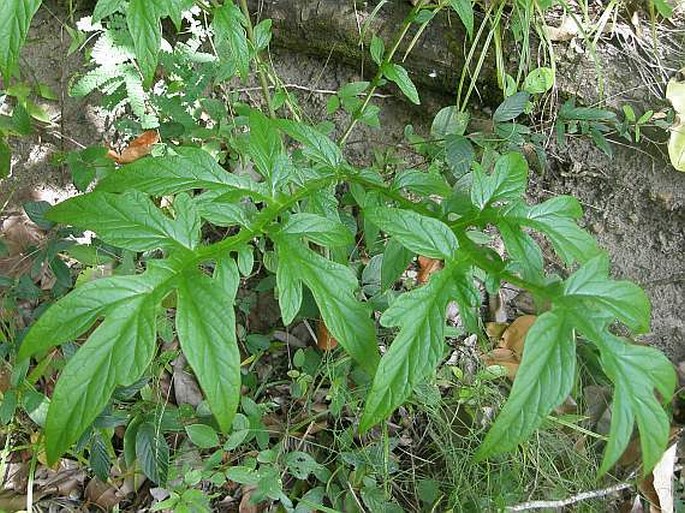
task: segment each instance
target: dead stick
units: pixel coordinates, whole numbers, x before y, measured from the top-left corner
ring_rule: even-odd
[[[561,500],[543,501],[530,501],[506,508],[506,512],[515,512],[547,508],[560,508],[586,500],[605,496],[617,493],[625,489],[632,488],[634,485],[630,483],[620,483],[610,487],[602,489],[584,492],[578,494]]]

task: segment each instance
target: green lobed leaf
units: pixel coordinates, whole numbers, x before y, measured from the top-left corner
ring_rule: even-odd
[[[304,283],[312,293],[321,313],[322,318],[331,334],[361,367],[371,374],[375,371],[379,358],[375,335],[375,329],[368,307],[357,300],[355,295],[359,285],[355,276],[348,267],[327,259],[316,253],[301,243],[297,237],[280,234],[272,236],[277,247],[279,263],[277,278],[280,295],[284,292],[286,286],[292,286],[294,281]],[[293,314],[295,301],[290,297],[285,309],[288,316],[284,315],[284,323]],[[284,308],[281,302],[282,313]]]
[[[457,14],[461,20],[471,40],[473,38],[474,22],[474,17],[473,6],[471,0],[449,0],[449,4]]]
[[[425,196],[438,195],[445,197],[450,195],[451,191],[450,187],[442,176],[436,173],[423,172],[415,169],[409,169],[397,174],[393,182],[392,187],[396,189],[405,189]]]
[[[449,106],[443,108],[438,112],[433,120],[430,131],[431,135],[434,139],[439,139],[444,138],[447,134],[463,135],[467,127],[469,119],[469,112],[460,112],[456,106]]]
[[[470,169],[475,157],[475,152],[471,143],[467,138],[462,135],[454,134],[445,134],[445,156],[447,165],[455,178],[459,178],[466,174]]]
[[[334,168],[338,167],[342,163],[343,159],[340,148],[329,138],[314,128],[298,122],[282,119],[276,122],[278,127],[291,137],[302,144],[305,155],[314,161]]]
[[[168,474],[169,460],[169,447],[160,429],[150,422],[143,422],[136,431],[135,448],[136,456],[143,472],[152,482],[161,486],[165,486]]]
[[[281,138],[272,121],[259,111],[253,108],[249,115],[249,123],[250,129],[249,142],[247,146],[247,151],[260,174],[264,177],[272,180],[272,172],[280,155],[283,153],[283,147]]]
[[[146,195],[136,190],[120,194],[114,194],[96,191],[69,199],[55,206],[47,215],[47,219],[95,231],[102,240],[110,244],[135,251],[145,251],[161,248],[177,248],[181,246],[191,248],[194,236],[182,222],[172,220],[163,214]]]
[[[394,284],[406,269],[414,256],[414,253],[407,249],[394,238],[391,238],[385,246],[381,268],[381,291],[386,290]]]
[[[301,307],[303,298],[302,283],[297,269],[289,259],[279,259],[277,273],[278,300],[283,322],[286,326],[292,323]]]
[[[140,159],[110,174],[98,183],[97,190],[108,192],[123,192],[132,189],[158,196],[199,189],[228,192],[235,190],[243,190],[247,196],[254,192],[259,198],[265,191],[263,186],[246,177],[236,176],[223,169],[209,153],[201,148],[189,147],[179,147],[174,149],[177,154],[169,154],[160,157]]]
[[[0,68],[6,87],[8,86],[14,66],[18,60],[21,49],[25,41],[29,28],[32,19],[41,4],[41,0],[3,0],[0,4],[0,42]]]
[[[582,334],[596,344],[600,351],[602,367],[614,384],[611,425],[600,473],[608,471],[616,462],[626,448],[633,434],[633,428],[636,422],[640,436],[643,475],[648,475],[662,456],[668,442],[670,431],[670,420],[659,400],[666,404],[670,401],[676,387],[676,375],[672,364],[664,354],[654,348],[632,344],[610,333],[606,327],[583,316],[578,316],[576,321]],[[655,395],[655,390],[659,392],[660,398]]]
[[[130,0],[126,17],[128,29],[133,39],[134,48],[138,64],[146,87],[151,86],[157,66],[159,51],[161,47],[162,31],[159,12],[156,3],[148,0]]]
[[[90,336],[86,342],[67,363],[56,385],[49,407],[45,430],[47,459],[51,465],[82,435],[107,404],[116,386],[129,386],[141,376],[151,361],[155,350],[156,334],[156,324],[155,320],[157,297],[153,294],[146,294],[120,303],[108,313],[107,317]]]
[[[380,323],[386,327],[400,327],[400,331],[381,360],[375,375],[371,390],[367,397],[359,429],[364,432],[374,425],[380,423],[408,398],[414,388],[434,371],[445,349],[444,341],[446,308],[451,300],[460,298],[459,304],[471,304],[480,297],[474,288],[469,268],[458,262],[449,262],[443,270],[432,275],[428,284],[400,296],[383,314]]]
[[[331,247],[348,245],[354,243],[354,239],[352,234],[347,227],[338,221],[320,215],[305,213],[298,213],[291,215],[281,229],[281,233],[285,234],[302,236],[320,245]]]
[[[383,41],[381,38],[374,34],[371,41],[370,46],[370,51],[373,61],[376,65],[381,66],[385,52],[385,46]]]
[[[529,331],[525,339],[525,350],[509,397],[476,454],[476,461],[490,456],[512,450],[520,443],[529,437],[551,411],[565,400],[571,391],[574,382],[576,359],[573,330],[564,311],[551,310],[539,316]]]
[[[411,80],[405,68],[397,64],[391,63],[385,63],[382,67],[383,75],[391,81],[395,83],[409,100],[414,104],[419,105],[420,101],[417,89]]]
[[[294,451],[287,453],[284,460],[289,472],[297,479],[306,480],[310,474],[313,474],[322,467],[312,456],[307,453],[300,451]]]
[[[198,447],[207,449],[217,447],[220,442],[217,433],[211,426],[203,424],[194,424],[185,426],[185,430],[192,443]]]
[[[437,259],[451,259],[458,246],[458,241],[451,229],[440,220],[424,216],[415,212],[396,208],[383,207],[365,208],[364,213],[365,217],[384,231],[395,238],[408,249],[420,255]]]
[[[523,113],[528,102],[529,98],[529,93],[525,92],[518,92],[505,99],[503,103],[498,106],[493,115],[493,119],[495,123],[499,123],[511,121]]]
[[[543,273],[544,261],[541,249],[530,235],[524,231],[518,223],[512,223],[508,218],[500,218],[497,222],[497,226],[510,258],[510,264],[514,267],[515,271],[519,271],[524,279],[532,283],[540,282]]]
[[[92,16],[92,22],[96,23],[116,12],[124,5],[124,0],[98,0],[98,1],[94,8]]]
[[[243,25],[244,18],[242,13],[233,1],[229,1],[214,10],[214,14],[212,22],[212,26],[215,36],[215,44],[218,52],[222,59],[233,62],[241,78],[245,80],[249,72],[250,64],[250,54],[247,37]]]
[[[239,403],[241,382],[240,371],[240,355],[235,334],[235,315],[233,304],[240,281],[236,264],[232,259],[226,258],[218,263],[215,275],[212,279],[200,271],[182,274],[179,278],[177,298],[176,329],[181,347],[207,399],[209,405],[222,431],[228,432]]]
[[[209,222],[218,226],[231,226],[238,225],[248,227],[251,222],[251,216],[248,207],[253,205],[244,204],[240,202],[242,195],[239,190],[227,193],[220,191],[209,191],[193,198],[198,212],[201,217]]]
[[[201,240],[201,221],[194,202],[187,193],[181,193],[174,198],[173,205],[175,213],[175,219],[179,227],[178,233],[185,235],[184,241],[180,241],[183,245],[192,249],[196,248]]]
[[[588,261],[567,279],[564,286],[564,303],[579,312],[579,317],[583,317],[583,312],[593,311],[596,315],[600,312],[605,312],[613,318],[617,318],[632,330],[638,333],[645,333],[649,331],[650,319],[650,304],[646,293],[637,285],[628,281],[617,281],[608,279],[608,256],[602,253]]]
[[[529,227],[544,234],[549,239],[557,253],[566,264],[570,264],[576,261],[582,263],[599,254],[600,250],[592,236],[577,225],[575,220],[582,215],[582,210],[577,200],[569,196],[558,196],[531,207],[519,202],[500,210],[498,215],[507,222]]]
[[[6,178],[10,175],[11,169],[11,163],[12,151],[5,138],[0,136],[0,179]]]
[[[516,152],[511,152],[499,157],[496,161],[492,175],[488,175],[478,168],[474,169],[473,176],[473,182],[471,190],[471,200],[476,207],[483,209],[490,204],[499,201],[518,199],[524,194],[527,183],[528,167],[523,155]]]
[[[114,276],[87,283],[76,288],[45,311],[31,327],[22,342],[18,356],[19,361],[25,359],[75,338],[89,329],[98,317],[127,303],[135,303],[153,291],[155,287],[171,276],[166,270],[152,267],[142,275],[130,276]]]

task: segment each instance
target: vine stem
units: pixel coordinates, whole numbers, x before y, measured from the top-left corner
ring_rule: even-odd
[[[257,51],[255,52],[255,60],[257,67],[257,71],[263,96],[266,102],[269,115],[272,119],[276,119],[276,115],[269,91],[269,85],[263,67],[262,62]],[[248,39],[249,39],[256,51],[256,46],[254,34],[254,30],[247,2],[247,0],[240,0],[240,6],[246,22],[246,28]]]
[[[402,27],[393,45],[383,60],[370,84],[362,104],[354,114],[338,143],[341,148],[345,146],[346,142],[356,125],[368,106],[382,78],[383,74],[382,70],[384,65],[391,62],[399,47],[406,36],[413,21],[415,15],[423,6],[428,0],[419,0],[405,19]]]

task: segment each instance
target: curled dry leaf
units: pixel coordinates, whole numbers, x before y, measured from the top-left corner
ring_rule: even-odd
[[[31,268],[33,261],[29,253],[32,247],[38,247],[45,238],[43,232],[25,215],[16,214],[10,216],[0,224],[0,233],[2,236],[2,241],[6,247],[7,252],[5,256],[0,257],[0,275],[8,276],[13,278],[17,278],[22,275],[28,273]]]
[[[174,392],[177,405],[188,404],[196,408],[203,400],[203,396],[200,388],[194,375],[185,370],[187,361],[183,355],[179,355],[172,363],[174,369],[173,374],[173,378]]]
[[[239,513],[259,513],[264,510],[258,505],[252,503],[251,499],[253,494],[256,489],[256,486],[250,485],[246,485],[242,487],[242,497],[238,509]]]
[[[525,338],[529,329],[536,320],[536,316],[532,315],[526,315],[516,319],[512,324],[502,331],[502,327],[501,323],[489,323],[488,328],[488,335],[493,334],[501,333],[501,337],[499,341],[498,347],[483,356],[484,363],[488,366],[495,365],[506,367],[508,376],[512,381],[515,377],[523,354]]]
[[[537,317],[534,315],[524,315],[514,320],[510,326],[506,329],[502,335],[500,346],[510,349],[519,359],[522,357],[524,348],[524,341],[528,331],[535,321]]]
[[[419,271],[417,277],[417,281],[421,284],[427,283],[431,275],[436,272],[442,269],[443,265],[443,261],[421,256],[418,257]]]
[[[502,322],[487,322],[485,326],[486,333],[491,342],[498,343],[502,336],[504,332],[508,327],[510,323]]]
[[[507,371],[507,376],[512,380],[514,379],[518,370],[520,364],[520,360],[516,356],[510,349],[500,347],[493,350],[483,356],[484,363],[488,366],[498,365],[504,367]]]
[[[685,171],[685,78],[685,67],[673,78],[669,81],[666,91],[666,97],[671,103],[676,114],[674,124],[671,128],[671,132],[668,144],[668,150],[671,162],[674,168],[679,171]]]
[[[674,509],[674,492],[673,485],[675,466],[677,458],[677,443],[674,443],[666,450],[661,459],[652,472],[652,484],[658,499],[658,504],[662,513],[673,513]]]
[[[330,333],[324,322],[320,320],[317,326],[317,346],[320,350],[325,351],[329,351],[337,347],[338,342]]]
[[[550,41],[555,42],[566,42],[571,40],[578,34],[579,30],[577,23],[570,17],[565,17],[559,27],[546,26],[545,30]]]
[[[149,130],[144,132],[136,138],[120,153],[110,149],[108,152],[107,157],[113,160],[119,164],[127,164],[135,161],[147,155],[151,152],[153,145],[160,141],[157,130]]]
[[[93,478],[89,482],[85,490],[85,496],[88,502],[96,506],[103,511],[111,511],[127,496],[113,485],[103,482],[97,478]]]

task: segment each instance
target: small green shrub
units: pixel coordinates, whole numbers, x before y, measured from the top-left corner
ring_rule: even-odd
[[[611,468],[626,447],[636,424],[641,437],[644,472],[655,466],[668,439],[669,419],[661,403],[670,399],[676,382],[672,366],[663,354],[615,335],[617,323],[639,335],[649,330],[650,309],[646,294],[635,284],[608,278],[608,257],[576,222],[583,215],[578,200],[562,195],[532,206],[524,200],[530,170],[520,148],[535,139],[517,119],[528,108],[531,95],[547,90],[548,74],[541,71],[526,80],[526,91],[512,93],[493,114],[493,133],[467,133],[467,111],[448,106],[436,115],[429,141],[407,130],[407,139],[430,160],[429,166],[391,174],[384,169],[356,167],[343,156],[344,143],[359,121],[378,124],[372,93],[387,81],[394,82],[411,102],[420,104],[419,94],[405,69],[393,60],[398,43],[388,48],[376,36],[370,50],[380,70],[371,82],[346,85],[329,105],[330,112],[342,105],[352,116],[338,144],[316,126],[279,116],[292,103],[282,90],[273,95],[266,85],[269,71],[258,55],[271,38],[269,21],[253,27],[243,3],[199,4],[212,19],[215,55],[203,54],[186,41],[160,58],[161,19],[168,17],[180,28],[179,10],[192,6],[191,1],[99,0],[93,20],[109,20],[96,45],[122,57],[107,65],[94,50],[95,68],[73,83],[77,96],[100,88],[114,105],[127,102],[140,128],[159,127],[164,142],[149,156],[115,170],[101,165],[94,190],[56,205],[44,215],[47,220],[95,232],[98,242],[139,258],[139,272],[102,278],[79,285],[39,316],[22,340],[16,363],[26,366],[30,357],[40,362],[57,346],[86,339],[68,359],[52,395],[45,423],[47,460],[53,462],[70,449],[90,443],[91,463],[97,473],[107,452],[102,414],[123,390],[137,390],[156,353],[161,320],[173,311],[175,333],[222,433],[242,432],[246,415],[236,416],[241,400],[241,357],[236,334],[235,306],[238,289],[258,261],[274,277],[282,321],[287,326],[299,316],[308,289],[327,328],[370,381],[358,427],[364,433],[384,421],[430,378],[445,355],[445,309],[456,301],[465,332],[482,335],[479,282],[493,295],[505,281],[531,292],[542,312],[526,337],[526,350],[509,398],[474,456],[478,461],[516,448],[570,395],[576,378],[576,341],[579,336],[595,345],[604,371],[614,384],[613,417],[601,471]],[[169,455],[156,412],[141,410],[127,427],[126,458],[140,460],[148,478],[165,483]],[[228,106],[201,94],[209,84],[249,75],[254,69],[263,87],[267,113],[233,99]],[[445,262],[424,286],[399,294],[388,292],[414,254]],[[2,65],[7,80],[30,18],[19,0],[4,3],[0,13],[18,20],[21,31],[12,34]],[[569,272],[566,278],[545,272],[543,252],[531,231],[545,237]],[[380,280],[361,289],[357,268],[363,252],[380,260]],[[260,462],[268,472],[237,466],[232,469],[233,481],[248,484],[279,476],[269,462]],[[290,451],[284,462],[295,476],[316,473],[316,463]],[[601,119],[578,118],[581,109],[568,105],[561,123],[579,123],[594,137]],[[420,13],[448,7],[444,1],[433,7],[414,7],[399,36],[400,42],[412,23],[428,21]],[[214,446],[215,433],[201,427],[185,431],[200,446]],[[505,246],[505,258],[492,249],[487,230],[495,228]],[[150,90],[159,61],[170,73],[160,89]],[[394,335],[382,358],[376,338],[380,328]],[[234,174],[228,163],[252,164],[255,174]],[[465,22],[469,19],[461,2],[448,2]],[[269,497],[291,507],[279,487]],[[85,190],[96,172],[82,176],[80,188]],[[226,236],[207,238],[220,226]],[[183,500],[181,491],[170,502]]]

